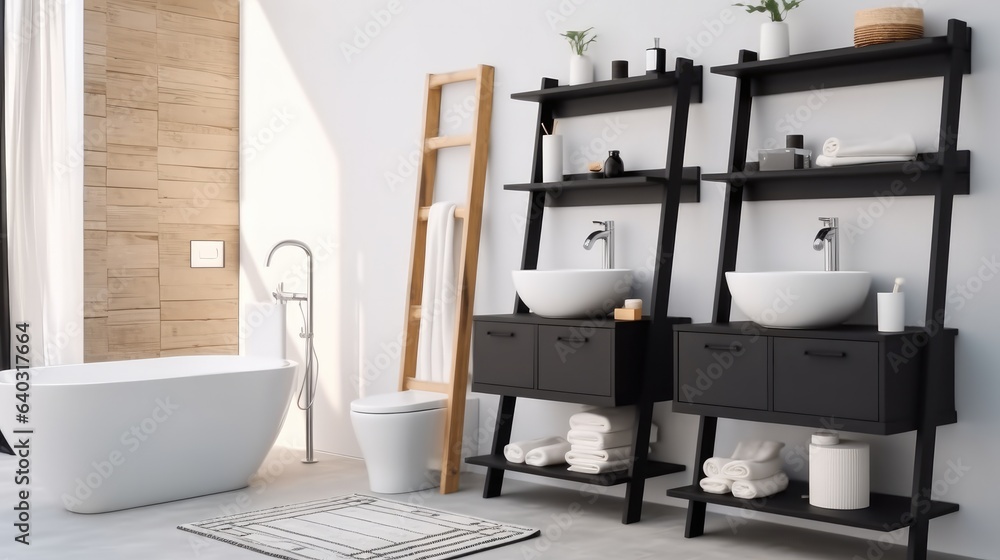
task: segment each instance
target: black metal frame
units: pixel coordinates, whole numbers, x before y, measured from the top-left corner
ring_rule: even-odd
[[[529,271],[537,267],[544,209],[582,194],[564,186],[542,185],[542,126],[551,131],[556,117],[672,105],[665,169],[654,171],[665,180],[640,186],[644,189],[657,189],[659,194],[651,200],[660,203],[660,215],[650,312],[652,320],[643,369],[643,391],[637,406],[632,462],[628,475],[623,524],[640,521],[645,482],[652,474],[647,455],[655,393],[672,390],[662,386],[663,380],[656,379],[656,374],[671,370],[671,345],[662,343],[672,337],[672,323],[667,320],[667,314],[679,205],[685,201],[697,202],[697,197],[684,196],[684,188],[689,187],[693,176],[700,176],[700,169],[683,167],[690,103],[701,101],[702,69],[688,59],[677,58],[675,72],[655,78],[629,78],[624,85],[617,81],[561,88],[556,92],[545,91],[558,87],[558,82],[550,78],[542,78],[541,90],[511,97],[539,102],[531,181],[540,187],[530,190],[521,268]],[[504,446],[510,442],[516,399],[513,395],[501,395],[491,453],[502,457]],[[501,495],[505,469],[491,466],[487,472],[483,496],[489,498]],[[621,198],[615,193],[616,185],[608,183],[606,192],[587,200],[591,204],[635,204],[636,198]],[[515,296],[514,313],[528,313],[529,309],[519,296]],[[631,87],[654,87],[637,95]],[[659,102],[652,102],[650,94],[659,94]],[[523,190],[522,186],[512,185],[507,190]]]
[[[929,341],[923,367],[910,508],[907,560],[926,560],[930,515],[930,501],[936,433],[944,409],[953,408],[953,390],[944,386],[939,373],[955,366],[943,337],[952,215],[954,195],[968,193],[968,153],[956,150],[963,76],[971,71],[971,31],[964,21],[949,20],[948,36],[862,49],[845,49],[800,55],[788,60],[758,62],[756,53],[741,50],[738,64],[712,69],[717,73],[735,76],[737,81],[728,173],[705,177],[727,183],[713,319],[714,323],[729,323],[732,300],[724,274],[735,269],[742,207],[747,190],[769,178],[766,173],[754,178],[746,163],[753,96],[807,89],[814,83],[829,87],[883,82],[930,76],[943,76],[943,88],[940,141],[934,164],[932,188],[907,194],[933,194],[934,198],[933,227],[925,324],[923,328]],[[831,181],[820,185],[809,184],[810,170],[800,171],[796,185],[789,175],[789,184],[756,199],[838,198],[844,196]],[[714,455],[718,416],[700,416],[695,467]],[[684,537],[696,537],[703,534],[707,501],[690,499]],[[693,486],[697,488],[701,474],[697,468],[693,475]],[[853,192],[853,196],[880,196],[876,191],[865,194]],[[806,517],[793,512],[783,514]]]

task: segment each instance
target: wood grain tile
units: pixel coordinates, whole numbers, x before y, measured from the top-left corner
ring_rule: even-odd
[[[111,105],[108,109],[107,123],[108,137],[108,143],[143,146],[157,146],[157,111],[144,110],[127,107],[122,107]]]
[[[108,206],[107,212],[108,216],[108,231],[157,233],[159,229],[159,209],[152,207]]]
[[[159,185],[159,197],[164,198],[195,199],[239,200],[239,189],[237,184],[233,183],[228,184],[208,182],[178,181],[168,181],[160,180]]]
[[[143,352],[158,353],[160,349],[160,323],[148,324],[108,325],[109,352]]]
[[[239,22],[239,0],[220,0],[209,2],[205,0],[159,0],[158,6],[161,11],[185,14],[231,22]]]
[[[170,165],[215,168],[236,168],[239,163],[239,154],[235,151],[225,151],[206,149],[168,147],[160,145],[158,156],[158,163],[165,165]]]
[[[228,300],[202,301],[167,301],[161,302],[160,317],[163,321],[194,320],[221,319],[238,319],[239,308],[237,298]]]
[[[158,181],[157,174],[152,171],[145,171],[109,168],[107,172],[107,186],[112,187],[139,189],[147,189],[154,191],[158,189]],[[155,206],[155,202],[151,205]]]
[[[161,320],[161,309],[132,309],[128,310],[123,310],[109,311],[106,323],[110,326],[115,326],[139,324],[159,324]]]
[[[84,186],[84,222],[100,223],[102,222],[106,224],[107,216],[107,189],[103,187],[94,187]],[[84,228],[88,230],[94,228]]]
[[[239,109],[223,109],[215,107],[204,107],[170,103],[159,103],[159,119],[168,122],[174,122],[236,128],[239,124]]]
[[[210,346],[225,346],[238,344],[238,321],[233,319],[225,320],[185,321],[165,321],[161,323],[161,349],[195,348]]]
[[[140,234],[124,232],[108,231],[108,249],[107,264],[109,269],[126,270],[131,268],[146,269],[159,268],[158,234]]]
[[[212,355],[238,355],[238,345],[234,344],[233,345],[221,346],[185,347],[186,348],[166,349],[161,350],[160,355],[164,357],[175,356]]]
[[[117,278],[109,278],[108,285],[108,310],[122,310],[159,308],[159,283],[157,277],[121,277]]]
[[[157,172],[157,156],[158,148],[154,146],[132,146],[128,145],[108,144],[108,161],[107,165],[109,169],[116,169]]]

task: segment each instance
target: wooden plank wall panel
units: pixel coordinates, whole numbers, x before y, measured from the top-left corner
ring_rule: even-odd
[[[86,361],[95,361],[192,354],[237,353],[239,229],[238,161],[239,153],[239,0],[85,0],[85,281]],[[223,240],[227,265],[220,269],[191,269],[189,252],[191,240]]]

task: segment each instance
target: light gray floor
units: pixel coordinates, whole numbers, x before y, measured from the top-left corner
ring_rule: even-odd
[[[627,526],[619,524],[623,500],[617,497],[586,495],[579,491],[512,480],[505,481],[503,496],[488,500],[481,499],[483,476],[463,473],[461,491],[444,497],[435,491],[384,497],[454,512],[543,529],[541,537],[471,556],[477,560],[520,559],[638,559],[704,560],[715,559],[780,560],[841,560],[879,558],[869,554],[870,543],[859,539],[753,521],[733,527],[732,518],[709,514],[707,535],[696,539],[683,539],[684,510],[651,503],[645,503],[642,522]],[[31,546],[13,543],[13,463],[10,456],[0,456],[0,560],[84,560],[230,559],[265,560],[265,556],[178,530],[175,526],[217,516],[351,493],[369,493],[364,466],[360,461],[320,454],[321,463],[303,466],[298,460],[299,453],[277,448],[264,463],[265,476],[244,490],[100,515],[77,515],[64,510],[58,502],[33,501]],[[901,547],[881,555],[880,560],[904,559],[905,551]],[[937,560],[955,557],[931,554]]]

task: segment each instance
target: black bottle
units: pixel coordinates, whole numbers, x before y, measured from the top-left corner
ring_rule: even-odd
[[[605,160],[604,167],[604,178],[612,178],[621,177],[624,173],[624,165],[622,160],[619,155],[619,150],[611,150],[609,153],[609,157]]]

